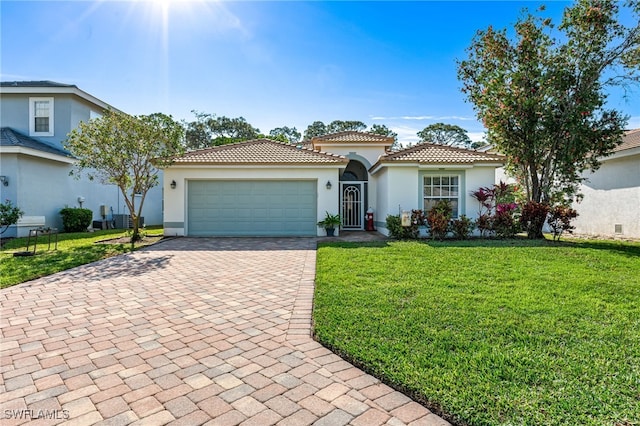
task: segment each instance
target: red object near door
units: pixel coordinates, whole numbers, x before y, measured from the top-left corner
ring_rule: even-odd
[[[366,231],[375,231],[374,224],[374,214],[372,208],[370,207],[367,211],[365,215],[365,227]]]

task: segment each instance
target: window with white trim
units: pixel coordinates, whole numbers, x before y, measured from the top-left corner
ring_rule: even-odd
[[[424,184],[423,188],[424,202],[423,209],[425,213],[433,208],[439,200],[444,200],[449,201],[452,208],[452,214],[453,218],[458,218],[459,214],[460,196],[460,179],[459,175],[426,175],[424,178]]]
[[[29,128],[30,136],[54,136],[54,118],[53,114],[54,110],[54,100],[51,96],[50,98],[29,98]]]

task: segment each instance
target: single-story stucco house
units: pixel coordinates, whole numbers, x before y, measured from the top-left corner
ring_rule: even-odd
[[[640,238],[640,129],[636,129],[625,132],[622,143],[616,147],[611,155],[601,159],[601,167],[594,172],[585,172],[582,177],[586,179],[582,184],[579,192],[584,196],[581,202],[573,204],[579,215],[574,222],[576,233],[600,236],[628,238]]]
[[[178,158],[164,170],[164,233],[168,236],[323,236],[326,232],[316,224],[325,217],[326,213],[341,214],[343,230],[364,230],[364,215],[369,208],[373,210],[376,230],[387,235],[385,217],[414,209],[427,209],[439,199],[451,200],[455,216],[465,215],[474,219],[479,211],[477,201],[470,196],[470,192],[480,187],[494,185],[496,168],[503,166],[503,157],[499,155],[440,145],[424,143],[397,151],[390,151],[394,138],[359,132],[342,132],[311,139],[310,144],[291,145],[266,139],[254,140],[189,152]]]
[[[30,229],[42,226],[62,229],[60,210],[65,207],[82,207],[92,210],[94,220],[117,222],[120,218],[124,228],[128,226],[129,213],[121,193],[117,186],[89,180],[85,175],[78,179],[69,175],[75,160],[63,146],[68,134],[82,122],[101,115],[107,109],[114,109],[110,105],[73,85],[47,81],[0,82],[0,200],[9,200],[23,210],[24,215],[17,224],[9,228],[1,237],[27,236]],[[146,225],[158,225],[162,223],[162,188],[153,188],[147,195],[142,215]]]

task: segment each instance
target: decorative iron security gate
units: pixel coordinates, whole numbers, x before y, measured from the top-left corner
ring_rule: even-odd
[[[348,230],[363,230],[363,182],[340,182],[341,186],[341,193],[342,197],[341,208],[342,228]]]

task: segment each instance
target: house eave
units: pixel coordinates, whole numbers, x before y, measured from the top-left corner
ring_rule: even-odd
[[[272,163],[268,164],[262,163],[216,163],[204,162],[174,163],[160,168],[167,169],[169,168],[174,169],[183,168],[187,169],[202,168],[239,169],[237,168],[248,169],[272,169],[293,168],[297,169],[320,168],[333,168],[335,169],[344,167],[347,162],[343,162],[330,164],[324,163]]]
[[[617,151],[608,156],[604,157],[603,156],[600,160],[601,162],[605,162],[611,160],[620,159],[618,158],[623,158],[640,154],[640,147],[633,147],[635,148],[631,148],[623,150]]]
[[[372,166],[370,172],[372,175],[378,173],[382,168],[389,167],[410,167],[417,168],[421,170],[431,170],[454,169],[470,169],[476,167],[492,167],[494,168],[501,167],[505,164],[501,162],[483,162],[461,163],[425,163],[413,161],[402,162],[398,161],[391,161],[387,162],[379,162]]]
[[[55,161],[68,164],[72,164],[76,161],[74,158],[56,154],[40,151],[35,149],[17,146],[2,146],[0,149],[0,154],[11,154],[24,155],[43,159]]]
[[[0,89],[0,94],[37,94],[41,95],[70,94],[77,96],[105,110],[109,109],[114,111],[121,112],[112,106],[101,100],[74,86],[72,87],[59,87],[31,86],[26,87],[22,86],[13,87],[11,86],[2,86]]]

